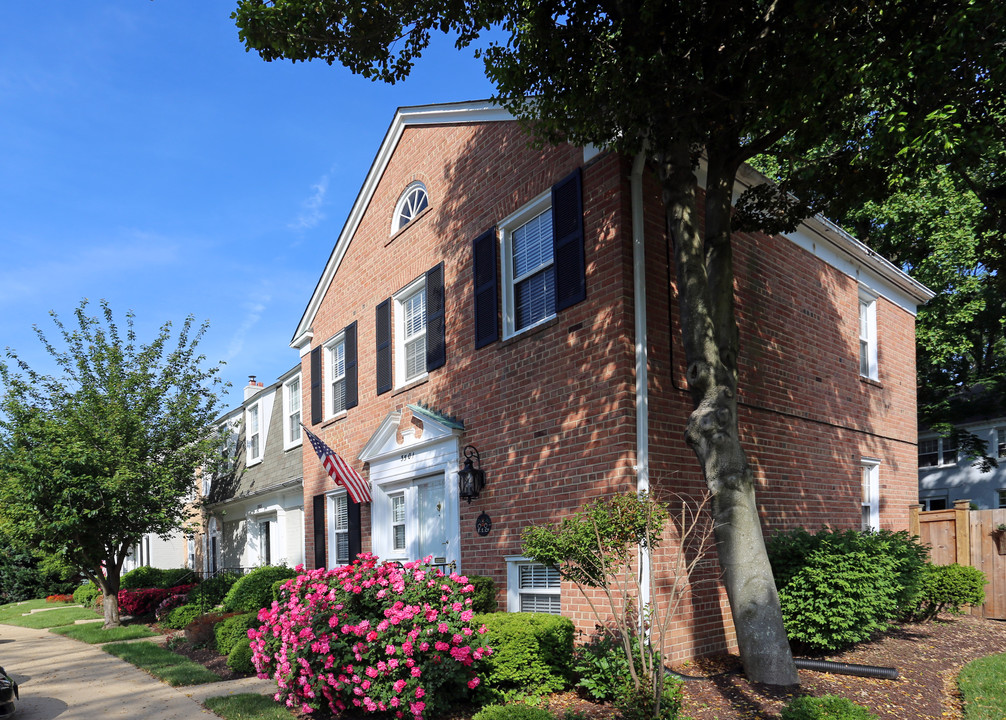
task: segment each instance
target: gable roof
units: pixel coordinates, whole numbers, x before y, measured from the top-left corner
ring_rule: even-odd
[[[316,314],[355,233],[371,201],[383,174],[406,128],[415,126],[510,121],[515,120],[508,111],[488,100],[480,100],[471,102],[403,107],[398,109],[371,166],[334,247],[329,259],[304,312],[290,343],[291,347],[303,349],[309,346],[312,335],[312,327]]]
[[[299,349],[302,356],[308,352],[313,334],[313,323],[351,241],[358,228],[406,128],[450,124],[466,124],[513,121],[514,117],[505,109],[488,99],[457,103],[424,105],[398,108],[372,163],[326,265],[294,333],[290,346]],[[785,234],[791,241],[885,296],[914,315],[919,304],[923,304],[934,296],[933,292],[827,219],[819,215],[803,221],[796,233]],[[738,178],[738,189],[769,180],[748,166],[743,166]],[[700,172],[699,182],[704,185],[704,178]],[[598,150],[594,148],[584,152],[592,154]]]

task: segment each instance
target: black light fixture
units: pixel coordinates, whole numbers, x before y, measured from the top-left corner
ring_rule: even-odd
[[[462,469],[458,471],[459,493],[460,498],[468,500],[469,505],[474,498],[478,498],[479,494],[485,485],[485,474],[481,467],[481,462],[478,450],[473,446],[469,445],[464,448],[463,453],[465,459]]]

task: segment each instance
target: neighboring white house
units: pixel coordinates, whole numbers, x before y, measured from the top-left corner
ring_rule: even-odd
[[[304,534],[301,411],[300,367],[296,366],[267,388],[254,379],[244,388],[244,403],[220,419],[220,425],[228,427],[232,433],[229,451],[234,460],[228,472],[204,482],[202,490],[206,503],[203,531],[194,539],[198,547],[199,570],[209,574],[222,570],[243,570],[264,565],[298,565],[304,562]]]
[[[956,442],[952,438],[942,437],[932,432],[920,430],[918,443],[919,461],[919,501],[925,510],[935,510],[953,507],[955,500],[968,499],[980,509],[1006,508],[1006,416],[961,424],[959,427],[987,441],[987,456],[998,460],[999,466],[985,472],[975,465],[974,461],[959,454]]]

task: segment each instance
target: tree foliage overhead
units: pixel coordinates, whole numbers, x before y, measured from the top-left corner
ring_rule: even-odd
[[[891,193],[898,180],[931,168],[949,149],[976,154],[985,179],[997,177],[999,160],[988,161],[981,149],[1001,131],[992,123],[1003,104],[1006,55],[1002,50],[1006,5],[992,0],[877,0],[869,3],[810,0],[667,0],[662,2],[566,0],[449,0],[240,0],[234,16],[244,43],[265,59],[322,60],[389,83],[404,79],[436,31],[451,34],[460,48],[475,44],[498,91],[497,99],[532,129],[539,141],[597,145],[643,156],[662,184],[667,232],[673,244],[688,387],[694,406],[685,434],[701,465],[711,494],[717,549],[745,670],[751,680],[782,684],[797,682],[765,550],[754,495],[754,476],[740,440],[737,413],[739,334],[735,316],[732,231],[740,226],[772,232],[789,229],[813,211],[835,214]],[[777,184],[755,186],[734,201],[738,169],[756,154],[773,159]]]
[[[129,551],[148,533],[166,536],[190,519],[185,505],[198,470],[211,458],[216,443],[211,433],[218,403],[213,387],[220,384],[217,367],[206,368],[196,348],[206,329],[187,317],[175,337],[170,322],[163,325],[151,343],[139,344],[131,312],[126,317],[126,333],[121,334],[108,304],[102,301],[102,317],[88,316],[86,300],[75,311],[75,326],[66,326],[52,313],[62,342],[59,348],[36,326],[36,334],[61,371],[60,376],[38,374],[8,348],[10,364],[0,361],[0,374],[7,388],[0,404],[0,504],[8,534],[22,544],[59,555],[101,587],[106,598],[106,624],[119,621],[114,602],[122,564]]]

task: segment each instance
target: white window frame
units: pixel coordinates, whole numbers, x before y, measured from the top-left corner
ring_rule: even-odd
[[[920,497],[919,501],[923,506],[923,511],[930,511],[934,508],[931,508],[932,501],[936,501],[938,500],[943,502],[945,507],[936,509],[949,509],[952,507],[950,503],[948,493],[942,493],[944,494],[932,495],[924,497]]]
[[[1001,509],[1006,508],[1006,488],[999,488],[996,492],[996,508]]]
[[[328,526],[330,558],[333,567],[341,566],[350,563],[349,552],[348,498],[346,490],[340,490],[328,494]],[[339,557],[339,538],[343,538],[346,553],[343,559]]]
[[[999,426],[993,429],[994,437],[993,435],[994,450],[997,458],[1002,459],[1006,458],[1006,427]]]
[[[424,183],[417,180],[410,183],[401,194],[396,204],[391,223],[390,234],[393,235],[414,221],[430,204],[429,193]],[[423,201],[417,201],[419,197],[418,190],[422,190]]]
[[[303,420],[303,401],[301,381],[301,374],[300,372],[283,383],[284,450],[303,445],[303,433],[299,423]]]
[[[507,612],[521,612],[521,595],[540,595],[557,598],[561,609],[562,596],[561,591],[561,579],[557,579],[557,585],[544,588],[520,588],[520,571],[522,567],[542,564],[523,556],[506,556],[505,560],[507,565]],[[552,570],[557,575],[557,570]]]
[[[879,474],[881,461],[873,458],[861,458],[861,490],[862,530],[880,530],[880,491]]]
[[[428,374],[426,370],[426,339],[427,329],[426,320],[427,314],[426,310],[427,304],[425,275],[422,275],[393,296],[394,339],[394,376],[396,389],[412,383],[425,379]],[[420,292],[424,294],[422,317],[422,330],[406,338],[406,304]],[[419,340],[423,340],[423,350],[421,354],[422,370],[411,377],[407,375],[407,368],[406,345]]]
[[[957,465],[959,461],[959,447],[952,448],[947,444],[950,440],[950,438],[939,436],[933,437],[919,438],[920,454],[922,442],[930,442],[934,441],[937,443],[936,447],[937,465],[919,465],[920,469],[953,467]],[[951,452],[951,449],[954,453],[954,458],[952,462],[945,462],[945,454]]]
[[[500,254],[502,269],[502,280],[503,338],[507,339],[530,330],[555,317],[554,307],[552,313],[522,328],[517,329],[515,286],[519,282],[548,266],[554,267],[554,256],[550,262],[541,264],[532,272],[515,278],[513,258],[513,232],[551,208],[551,189],[542,194],[520,209],[499,223],[499,232]]]
[[[263,422],[261,402],[255,402],[247,407],[245,413],[245,428],[246,466],[251,466],[259,463],[263,460],[264,448]]]
[[[343,384],[343,398],[345,399],[346,366],[345,347],[345,332],[341,332],[323,346],[324,368],[323,375],[324,379],[324,404],[326,420],[344,415],[348,410],[344,407],[336,411],[335,402],[335,394],[334,387],[340,380]],[[337,354],[341,346],[343,361],[342,373],[338,374],[335,365]]]
[[[859,319],[858,324],[860,349],[859,358],[860,376],[879,382],[878,357],[877,322],[877,295],[861,287],[859,291]]]

